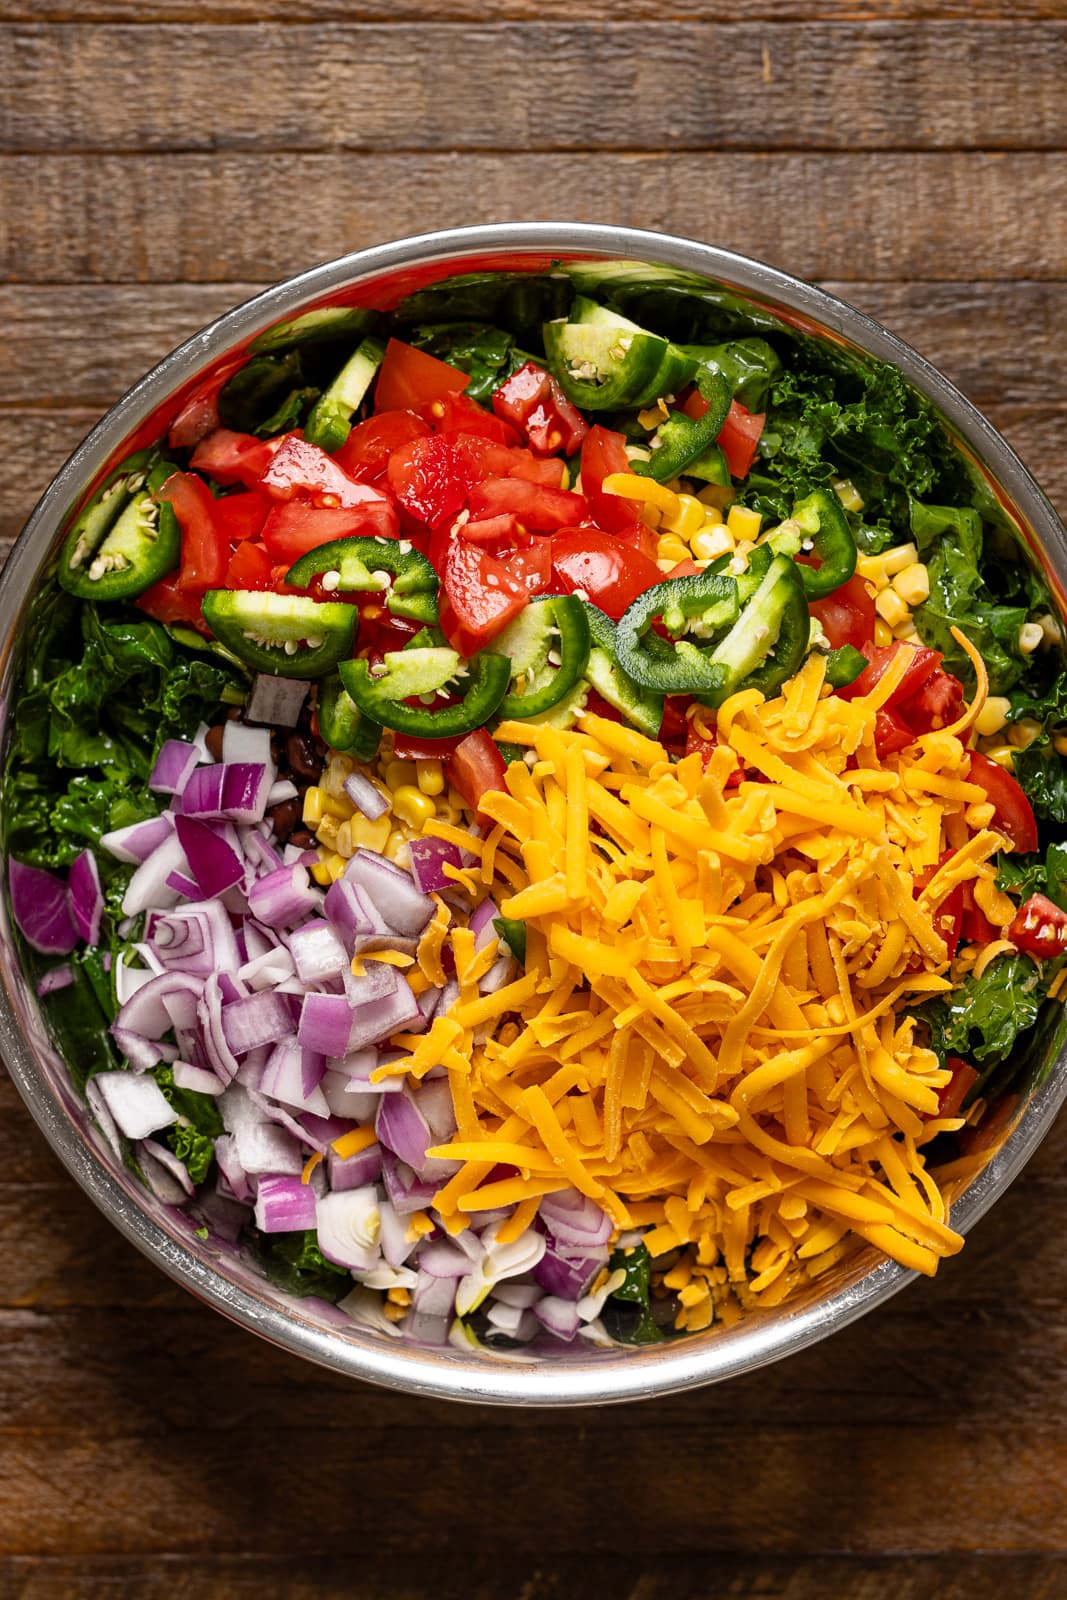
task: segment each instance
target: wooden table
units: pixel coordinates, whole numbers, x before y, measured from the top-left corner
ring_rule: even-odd
[[[885,321],[949,373],[1005,433],[1067,511],[1067,7],[1062,0],[731,0],[632,0],[618,22],[591,0],[212,0],[0,0],[0,537],[9,541],[62,459],[115,396],[180,338],[266,282],[351,248],[438,226],[529,217],[571,217],[673,230],[751,253],[823,283]],[[548,1414],[461,1408],[375,1391],[279,1355],[176,1290],[109,1227],[59,1168],[0,1074],[0,1596],[349,1596],[362,1600],[688,1600],[723,1596],[811,1600],[1050,1600],[1067,1594],[1067,1273],[1063,1248],[1067,1127],[1062,1125],[954,1263],[834,1340],[750,1379],[654,1405]]]

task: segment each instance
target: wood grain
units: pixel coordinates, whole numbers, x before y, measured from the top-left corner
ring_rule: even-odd
[[[280,277],[356,248],[436,227],[553,216],[680,232],[772,262],[804,278],[854,280],[1062,280],[1067,278],[1067,163],[1059,153],[800,154],[787,152],[605,155],[590,163],[569,155],[313,155],[191,154],[146,157],[57,155],[0,157],[0,279],[22,282],[207,282]]]
[[[256,294],[266,283],[234,282],[211,284],[148,284],[0,285],[0,314],[5,366],[3,408],[104,408],[172,348],[223,312]],[[1037,394],[1051,407],[1067,403],[1067,367],[1061,347],[1062,331],[1067,325],[1067,282],[938,283],[845,282],[833,280],[822,286],[878,319],[942,370],[980,407],[999,402],[1027,403]]]
[[[290,0],[2,0],[0,21],[45,23],[133,21],[139,23],[192,22],[202,26],[243,22],[390,22],[398,25],[440,21],[441,9],[430,0],[303,0],[297,13]],[[715,23],[845,21],[972,21],[986,19],[1016,23],[1029,20],[1063,20],[1062,0],[1011,0],[1010,12],[1002,0],[711,0],[628,0],[627,16],[639,21],[664,22],[701,20]],[[606,10],[598,0],[450,0],[447,16],[456,25],[494,21],[539,22],[602,22]]]
[[[456,26],[433,22],[413,28],[352,24],[227,25],[189,30],[177,40],[173,26],[0,26],[0,76],[6,84],[0,115],[0,151],[250,151],[257,152],[448,150],[574,151],[746,149],[1057,149],[1067,143],[1067,23],[1025,26],[882,23],[743,24],[606,22],[599,26],[573,21]],[[208,80],[227,113],[223,128],[201,115],[204,83]],[[529,63],[552,61],[552,115],[544,116],[543,84]],[[1004,84],[1026,81],[1026,96],[1004,93]],[[300,64],[300,92],[291,94],[294,61]],[[670,83],[667,117],[660,89]]]

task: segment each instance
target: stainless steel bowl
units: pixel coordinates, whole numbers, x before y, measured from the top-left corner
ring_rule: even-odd
[[[854,1255],[802,1298],[737,1324],[660,1346],[611,1350],[565,1347],[547,1357],[422,1349],[354,1326],[342,1314],[294,1299],[266,1282],[238,1255],[197,1238],[182,1213],[155,1200],[112,1156],[88,1115],[44,1026],[37,998],[23,977],[3,906],[0,910],[0,1047],[17,1087],[52,1148],[81,1187],[132,1243],[207,1304],[279,1346],[338,1371],[399,1389],[472,1401],[533,1405],[577,1405],[642,1398],[726,1379],[785,1356],[848,1324],[902,1288],[914,1275],[868,1252]],[[1067,535],[1036,483],[1003,439],[952,385],[914,351],[871,319],[819,290],[768,266],[701,243],[639,230],[548,222],[468,228],[420,236],[353,254],[290,279],[230,312],[175,350],[116,404],[62,468],[32,514],[0,579],[0,713],[5,721],[20,680],[20,635],[29,598],[71,515],[103,475],[135,445],[160,436],[187,396],[224,362],[237,363],[254,339],[284,320],[313,308],[356,304],[386,309],[411,290],[457,272],[486,269],[544,270],[561,258],[617,258],[656,263],[701,275],[744,304],[805,332],[894,363],[939,411],[947,429],[995,491],[1031,560],[1042,568],[1063,611],[1067,594]],[[1028,1074],[1035,1086],[1020,1104],[1010,1136],[953,1208],[953,1226],[966,1233],[1015,1177],[1049,1129],[1067,1091],[1067,1050],[1061,1029]]]

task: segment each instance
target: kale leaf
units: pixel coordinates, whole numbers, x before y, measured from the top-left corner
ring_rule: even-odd
[[[1020,855],[1015,853],[1002,854],[997,857],[997,887],[1023,902],[1036,892],[1044,895],[1067,911],[1067,844],[1057,842],[1050,845],[1044,858],[1038,853]]]
[[[249,1242],[265,1273],[275,1284],[298,1297],[315,1296],[336,1302],[352,1287],[352,1276],[348,1270],[326,1260],[319,1247],[315,1230],[257,1236]]]
[[[410,343],[470,375],[471,381],[464,392],[469,399],[488,405],[493,391],[530,358],[516,346],[513,336],[507,330],[480,323],[417,324],[407,335]]]
[[[639,1345],[664,1341],[665,1334],[655,1319],[650,1300],[651,1257],[646,1246],[640,1243],[628,1249],[616,1249],[608,1263],[610,1273],[621,1269],[625,1275],[624,1282],[607,1298],[600,1318],[610,1336],[624,1343]]]
[[[1004,954],[992,961],[979,978],[971,974],[952,993],[929,1000],[917,1008],[917,1014],[930,1029],[930,1045],[943,1063],[948,1054],[960,1056],[987,1074],[1008,1057],[1020,1035],[1034,1026],[1047,988],[1036,963],[1023,953]]]
[[[1024,674],[1028,662],[1019,647],[1019,631],[1027,619],[1028,606],[995,603],[984,578],[982,519],[975,508],[932,505],[911,499],[909,520],[920,558],[926,565],[930,583],[930,597],[915,610],[915,625],[925,643],[943,653],[945,669],[967,682],[973,682],[973,670],[966,654],[951,634],[954,627],[967,635],[984,658],[993,694],[1005,694]]]
[[[214,1158],[214,1141],[187,1125],[179,1125],[167,1130],[167,1141],[171,1150],[184,1164],[192,1182],[197,1185],[206,1178]]]

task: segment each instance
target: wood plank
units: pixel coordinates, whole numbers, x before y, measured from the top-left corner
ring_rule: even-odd
[[[868,280],[1067,279],[1067,164],[1059,154],[939,152],[923,154],[809,154],[606,155],[592,163],[566,155],[326,155],[22,156],[0,158],[0,279],[19,282],[226,281],[280,277],[349,250],[434,227],[526,218],[533,212],[686,233],[722,243],[811,279]]]
[[[264,283],[237,282],[213,284],[110,284],[36,285],[0,284],[0,326],[3,330],[6,407],[96,409],[101,411],[173,347],[231,307],[254,295]],[[1048,406],[1067,403],[1067,370],[1062,351],[1062,330],[1067,324],[1067,282],[941,283],[833,282],[823,286],[890,327],[940,368],[979,406],[1002,402],[1029,402],[1039,395]]]
[[[913,20],[1062,20],[1062,0],[717,0],[668,0],[630,0],[626,15],[636,20],[704,20],[716,22],[755,22],[879,20],[902,22]],[[4,0],[0,18],[14,22],[189,22],[201,25],[264,21],[289,22],[294,19],[291,0]],[[517,22],[603,20],[605,8],[595,0],[450,0],[448,15],[455,24],[492,20]],[[435,0],[305,0],[299,8],[300,19],[312,22],[436,22],[441,16]]]
[[[830,1556],[764,1558],[715,1554],[713,1559],[662,1552],[645,1559],[619,1555],[563,1559],[548,1551],[525,1556],[483,1554],[428,1556],[415,1549],[402,1563],[358,1549],[358,1561],[335,1551],[305,1559],[223,1554],[209,1559],[175,1555],[121,1558],[20,1557],[0,1563],[0,1592],[14,1600],[84,1600],[97,1596],[113,1600],[251,1600],[284,1593],[288,1600],[392,1600],[470,1600],[604,1600],[708,1600],[728,1594],[731,1600],[902,1600],[1054,1600],[1067,1586],[1064,1557],[1057,1555],[985,1555],[889,1556],[873,1560]]]
[[[172,26],[0,25],[0,72],[7,88],[0,111],[0,151],[311,151],[749,149],[1058,149],[1067,144],[1067,25],[859,23],[751,24],[596,22],[455,25],[433,22],[406,27],[332,23],[227,25],[187,30],[177,50]],[[552,117],[542,115],[543,85],[528,63],[552,59]],[[659,85],[671,83],[671,114],[665,123]],[[226,109],[223,119],[202,116],[205,98]],[[300,61],[301,92],[293,94],[293,60]],[[1026,83],[1026,95],[1004,93],[1004,83]]]
[[[0,410],[0,456],[8,465],[0,485],[0,557],[6,553],[5,542],[16,537],[36,501],[64,461],[99,418],[100,409]],[[998,427],[1035,474],[1061,515],[1067,513],[1067,408],[1038,405],[990,405],[985,408],[990,421]]]

